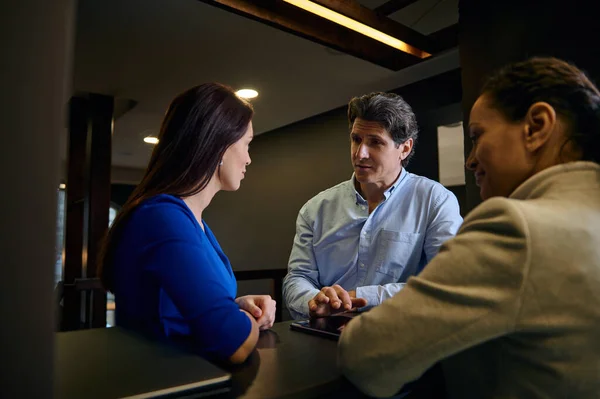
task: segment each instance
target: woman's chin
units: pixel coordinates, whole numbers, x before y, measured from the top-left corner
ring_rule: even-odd
[[[230,183],[222,186],[221,190],[231,192],[236,191],[240,188],[241,184],[241,181],[236,184],[234,183]]]
[[[492,196],[488,189],[485,185],[480,185],[480,196],[482,200],[486,200],[490,198]]]

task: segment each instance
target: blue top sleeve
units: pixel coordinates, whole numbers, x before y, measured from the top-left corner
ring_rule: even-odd
[[[207,225],[203,231],[192,213],[182,200],[173,196],[159,195],[148,200],[139,206],[125,222],[115,253],[115,299],[118,325],[165,337],[188,336],[193,339],[200,352],[210,357],[227,359],[241,346],[250,333],[251,323],[247,316],[241,312],[235,301],[237,285],[229,262]]]

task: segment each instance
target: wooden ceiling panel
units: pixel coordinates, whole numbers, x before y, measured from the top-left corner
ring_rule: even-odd
[[[399,70],[420,62],[421,58],[401,51],[316,15],[281,0],[198,0],[203,2],[255,20],[365,60],[395,71]],[[441,50],[435,40],[371,10],[361,5],[356,0],[316,0],[314,2],[346,16],[383,32],[430,54],[434,54]]]

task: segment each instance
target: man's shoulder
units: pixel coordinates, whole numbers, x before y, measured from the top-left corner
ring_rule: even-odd
[[[305,213],[311,210],[315,210],[332,203],[335,202],[343,196],[348,194],[352,184],[351,180],[346,180],[334,186],[324,190],[320,192],[307,201],[304,205],[301,210],[302,213]]]
[[[451,191],[438,182],[429,178],[415,174],[409,172],[409,177],[408,184],[411,185],[416,192],[422,194],[426,194],[430,193],[435,195],[435,196],[451,194],[453,195]]]

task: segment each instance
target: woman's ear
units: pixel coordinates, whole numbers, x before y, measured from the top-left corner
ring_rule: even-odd
[[[526,149],[530,152],[534,152],[546,144],[556,129],[557,121],[556,111],[554,109],[551,105],[545,102],[537,102],[530,106],[525,118],[524,135]]]

